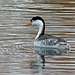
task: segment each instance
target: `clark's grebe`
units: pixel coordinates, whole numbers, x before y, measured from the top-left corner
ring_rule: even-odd
[[[41,17],[37,16],[35,17],[33,17],[30,21],[31,23],[24,25],[22,26],[30,26],[28,25],[38,26],[39,30],[37,35],[34,41],[34,46],[37,47],[44,47],[43,50],[45,48],[46,51],[46,48],[55,49],[57,49],[62,50],[63,53],[63,50],[69,51],[67,50],[69,50],[69,46],[67,42],[68,41],[66,41],[63,39],[62,38],[50,35],[44,34],[45,32],[45,23],[43,19]],[[41,55],[41,58],[44,59],[44,54],[40,53],[42,54],[38,54]],[[40,48],[40,50],[41,50],[41,49]],[[46,55],[46,54],[45,53],[45,55]]]

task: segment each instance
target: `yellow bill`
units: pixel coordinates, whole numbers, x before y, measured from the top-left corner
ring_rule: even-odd
[[[27,24],[21,26],[28,26],[33,24],[31,23]]]

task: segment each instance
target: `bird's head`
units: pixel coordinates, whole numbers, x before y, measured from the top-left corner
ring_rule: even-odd
[[[30,20],[31,23],[24,25],[21,26],[27,26],[31,25],[40,27],[41,26],[45,27],[43,26],[45,26],[45,22],[44,21],[41,17],[38,16],[34,17]]]

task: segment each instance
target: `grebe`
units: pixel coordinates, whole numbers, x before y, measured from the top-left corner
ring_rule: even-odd
[[[47,52],[46,54],[46,49],[49,48],[48,50],[49,52],[49,49],[55,49],[59,50],[59,53],[61,51],[62,53],[64,49],[65,50],[68,51],[69,49],[69,44],[67,43],[68,42],[63,39],[62,38],[51,35],[49,35],[45,34],[45,23],[43,19],[41,17],[37,16],[35,17],[33,17],[30,21],[31,23],[24,25],[22,26],[30,26],[28,25],[38,26],[39,30],[37,36],[36,36],[34,41],[34,45],[37,49],[37,47],[40,48],[40,52],[41,52],[41,50],[45,48],[45,52],[44,50],[45,53],[44,54],[42,53],[38,53],[43,60],[44,60],[44,55],[46,55],[49,53]],[[57,52],[59,55],[58,51]]]

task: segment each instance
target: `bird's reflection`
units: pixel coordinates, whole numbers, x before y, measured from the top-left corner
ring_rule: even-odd
[[[51,47],[42,47],[34,46],[34,51],[36,52],[37,56],[37,62],[32,63],[32,68],[35,69],[33,68],[38,69],[36,68],[40,69],[44,69],[45,63],[45,56],[47,55],[48,56],[49,55],[50,56],[63,55],[69,51],[65,49],[61,50],[63,49],[50,48]]]
[[[31,69],[44,69],[44,66],[42,62],[32,62]]]
[[[68,50],[66,48],[64,49],[53,48],[47,47],[42,47],[34,46],[34,49],[37,54],[42,56],[49,55],[53,55],[51,56],[56,55],[62,55],[68,52]]]

